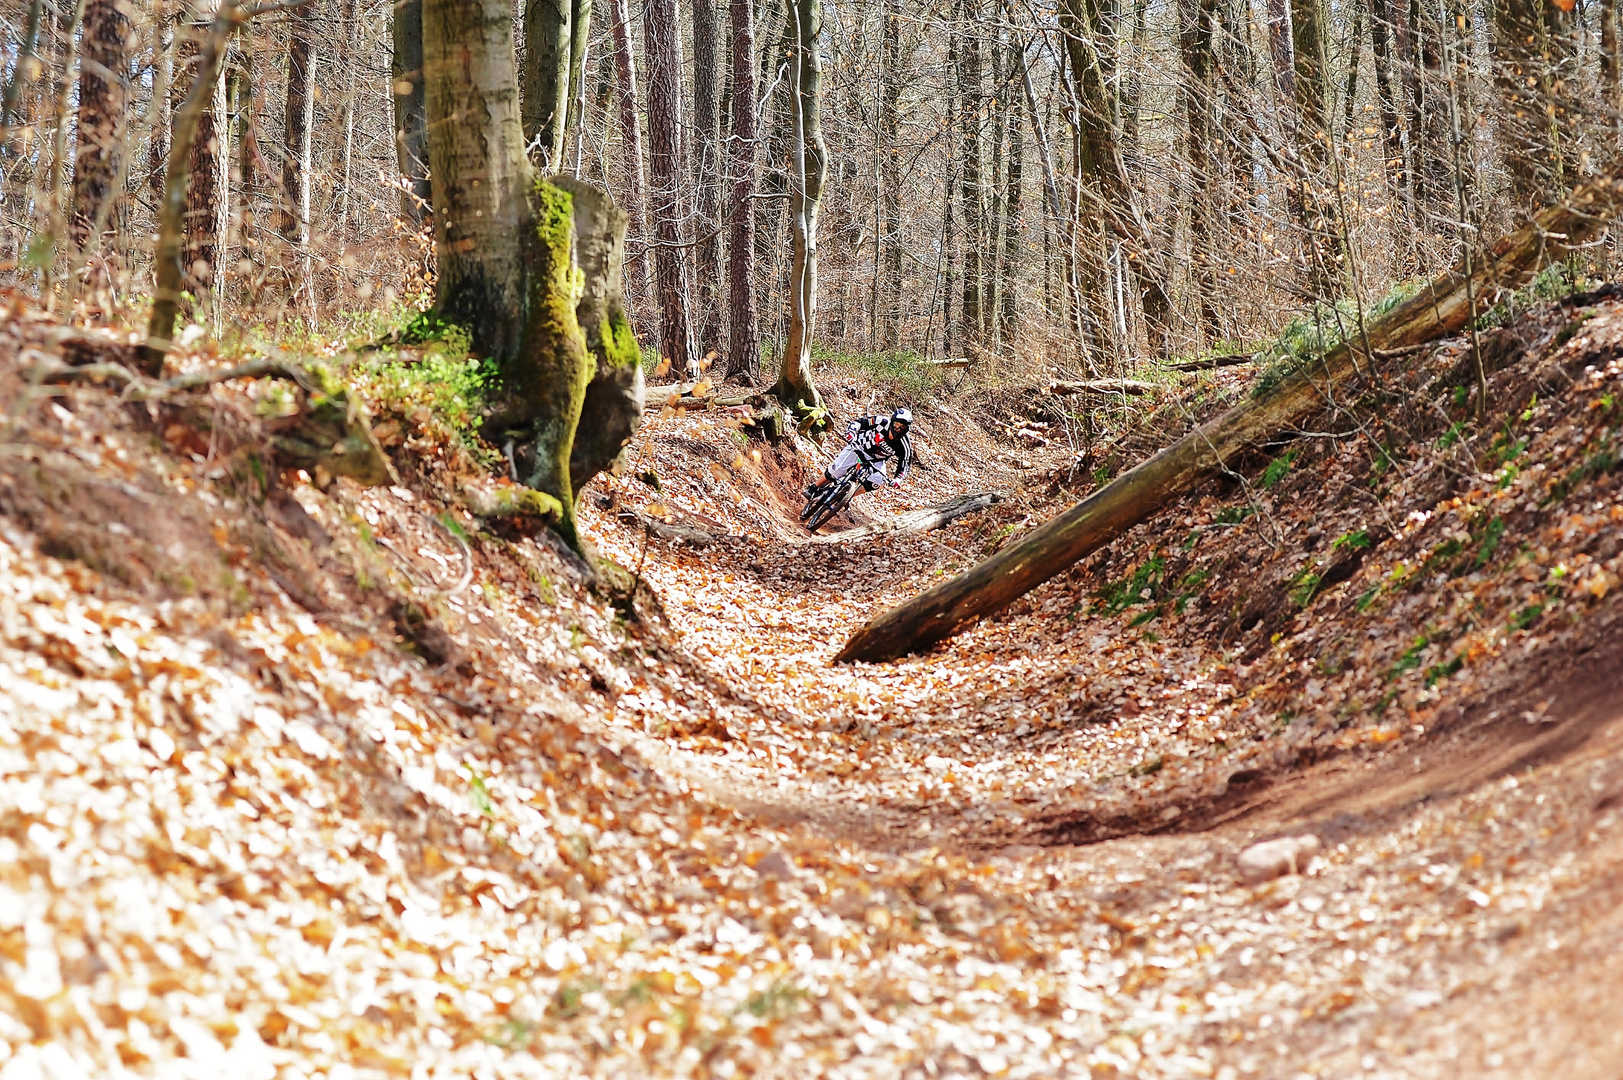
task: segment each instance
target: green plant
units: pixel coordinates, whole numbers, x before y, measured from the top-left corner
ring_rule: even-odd
[[[1237,505],[1221,508],[1214,519],[1217,524],[1228,525],[1236,525],[1241,523],[1255,512],[1254,507]]]
[[[766,989],[753,992],[746,999],[741,1008],[758,1019],[782,1021],[797,1011],[801,1002],[806,996],[806,991],[780,978],[770,984]]]
[[[1298,607],[1305,608],[1310,604],[1322,579],[1322,575],[1309,568],[1305,568],[1293,578],[1289,594],[1291,599]]]
[[[469,775],[470,793],[471,799],[477,811],[487,818],[494,819],[494,805],[491,799],[482,774],[470,766],[466,766]]]
[[[1409,648],[1404,651],[1387,675],[1388,681],[1408,671],[1418,668],[1422,661],[1424,652],[1431,643],[1429,636],[1423,634],[1416,638]]]
[[[1161,556],[1157,555],[1143,561],[1128,575],[1120,581],[1108,585],[1097,594],[1103,613],[1109,615],[1116,615],[1135,605],[1155,598],[1159,592],[1165,571],[1165,562]]]
[[[1530,604],[1510,619],[1510,625],[1513,630],[1525,630],[1531,627],[1539,618],[1545,610],[1545,604]]]
[[[1355,551],[1365,549],[1371,546],[1371,540],[1367,529],[1359,529],[1342,534],[1332,542],[1332,547],[1337,550]]]
[[[1289,472],[1297,456],[1298,451],[1292,450],[1271,461],[1261,477],[1261,485],[1265,488],[1271,488],[1278,484]]]
[[[415,420],[424,409],[448,429],[468,449],[493,460],[496,454],[479,441],[484,408],[500,387],[498,368],[493,360],[472,358],[434,351],[413,362],[382,355],[353,371],[352,381],[378,416],[393,415]]]
[[[1496,516],[1487,523],[1472,567],[1479,569],[1488,563],[1496,552],[1505,531],[1506,526],[1502,517]]]
[[[1425,683],[1428,688],[1435,686],[1438,682],[1448,679],[1461,670],[1464,664],[1463,656],[1456,656],[1445,663],[1434,665],[1427,670],[1425,678]]]

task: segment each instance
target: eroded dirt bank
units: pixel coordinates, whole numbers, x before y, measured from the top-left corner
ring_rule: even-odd
[[[1458,342],[1405,374],[1421,407],[1343,437],[1275,447],[1244,470],[936,652],[888,665],[829,668],[827,658],[862,620],[1002,542],[1078,490],[1064,459],[986,433],[952,401],[922,415],[927,442],[916,484],[867,500],[872,516],[974,490],[1000,490],[1002,505],[937,533],[810,546],[791,527],[804,456],[739,440],[727,416],[674,414],[653,421],[631,469],[591,492],[584,527],[624,572],[594,584],[543,535],[484,526],[454,509],[456,454],[431,420],[400,415],[402,486],[365,490],[254,471],[254,402],[222,388],[175,412],[129,406],[91,386],[26,400],[0,452],[0,1077],[64,1075],[786,1076],[1616,1076],[1622,803],[1616,454],[1618,308],[1603,302],[1530,320],[1492,387],[1506,438],[1465,452],[1452,430]],[[1325,844],[1309,873],[1243,885],[1233,858],[1251,840],[1304,830]],[[19,400],[25,352],[54,346],[24,326],[8,329],[5,398]]]

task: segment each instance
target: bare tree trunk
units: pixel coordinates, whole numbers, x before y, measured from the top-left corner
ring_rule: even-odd
[[[232,260],[233,245],[230,227],[233,201],[231,178],[233,119],[230,109],[229,80],[226,76],[215,79],[213,111],[216,143],[214,153],[216,191],[212,232],[215,239],[215,255],[209,289],[211,298],[208,307],[215,335],[221,331],[227,266]],[[228,44],[227,54],[222,60],[222,68],[228,73],[235,59]]]
[[[1296,181],[1302,185],[1302,226],[1306,234],[1307,258],[1305,284],[1315,301],[1335,301],[1343,293],[1340,234],[1336,200],[1337,178],[1329,116],[1327,61],[1322,0],[1291,0],[1290,10],[1293,69],[1293,102],[1297,127],[1295,144],[1291,149],[1302,170]]]
[[[79,92],[77,142],[73,183],[73,209],[70,228],[75,246],[88,251],[102,246],[97,221],[108,221],[108,207],[103,207],[121,193],[115,190],[122,174],[121,159],[124,149],[124,128],[129,102],[123,75],[128,67],[129,47],[134,29],[119,0],[90,0],[85,10]]]
[[[316,31],[313,4],[295,10],[289,25],[290,42],[283,128],[281,189],[277,231],[292,247],[302,262],[309,245],[310,162],[315,80],[314,36]],[[307,275],[301,274],[305,290],[314,290]]]
[[[821,54],[822,13],[820,0],[791,0],[788,11],[792,29],[791,56],[791,103],[794,132],[789,207],[794,240],[789,292],[790,320],[786,350],[775,395],[798,414],[810,418],[823,406],[810,372],[811,346],[816,329],[818,220],[823,186],[827,175],[827,150],[821,130]]]
[[[625,261],[626,281],[632,309],[639,312],[646,310],[649,300],[649,279],[647,266],[648,236],[645,208],[645,176],[640,114],[641,105],[629,19],[627,0],[608,0],[617,79],[617,100],[623,151],[624,202],[628,220],[628,236],[632,249]]]
[[[732,39],[732,136],[729,163],[732,199],[728,253],[730,343],[727,372],[752,384],[760,380],[760,336],[754,290],[755,209],[754,204],[758,116],[752,0],[730,0]]]
[[[392,60],[391,67],[397,164],[402,182],[401,213],[408,221],[421,221],[433,205],[427,145],[427,127],[423,64],[423,0],[396,0],[392,25]]]
[[[880,189],[879,227],[875,242],[881,255],[879,276],[874,284],[881,309],[880,346],[888,350],[900,347],[902,322],[905,317],[902,283],[903,270],[901,194],[900,97],[903,78],[899,0],[885,0],[882,33],[879,119],[879,160],[877,169]]]
[[[1214,129],[1212,113],[1217,88],[1214,76],[1215,60],[1213,46],[1217,15],[1217,0],[1179,0],[1180,49],[1184,71],[1182,84],[1186,127],[1185,151],[1190,170],[1189,213],[1191,281],[1196,293],[1198,345],[1220,336],[1217,308],[1215,264],[1218,256],[1213,242],[1213,188],[1218,179],[1212,166],[1211,151]]]
[[[198,115],[196,132],[189,145],[190,178],[185,190],[185,287],[196,297],[212,286],[212,276],[217,257],[216,229],[220,194],[218,184],[218,130],[213,105],[217,71],[207,73],[209,92]],[[184,29],[178,54],[181,60],[178,66],[183,79],[195,85],[203,75],[199,67],[202,56],[197,38],[208,34],[208,25],[191,24]],[[223,62],[223,55],[215,59],[216,67]]]
[[[1154,238],[1133,189],[1121,155],[1122,135],[1114,58],[1103,43],[1109,39],[1104,13],[1095,0],[1065,0],[1061,10],[1061,21],[1078,108],[1076,150],[1079,181],[1098,206],[1107,247],[1120,247],[1140,294],[1152,350],[1161,357],[1167,354],[1170,344],[1171,302],[1164,270],[1153,250]],[[1096,312],[1099,323],[1108,325],[1114,313],[1102,309]]]
[[[1519,210],[1540,206],[1561,195],[1573,180],[1573,164],[1567,144],[1574,134],[1570,129],[1573,104],[1574,49],[1572,17],[1556,0],[1502,0],[1495,8],[1496,81],[1501,99],[1502,155],[1511,180],[1511,196]]]
[[[519,479],[558,500],[557,528],[573,546],[580,546],[574,523],[575,475],[585,481],[610,449],[596,439],[579,461],[571,461],[584,406],[596,372],[603,413],[593,415],[593,436],[615,419],[640,414],[641,388],[637,346],[627,325],[619,295],[619,248],[625,221],[602,193],[574,179],[540,182],[525,156],[509,0],[424,0],[424,50],[430,158],[433,162],[439,315],[469,328],[475,349],[501,362],[504,397],[489,419],[494,429],[520,432],[524,443]]]
[[[171,10],[166,0],[156,0],[152,17],[155,24],[152,87],[153,103],[149,128],[147,165],[148,185],[155,202],[161,207],[164,196],[164,179],[172,126],[172,88],[175,53],[177,44]]]
[[[429,159],[433,164],[434,225],[438,268],[437,309],[442,317],[469,330],[475,351],[505,360],[520,355],[525,325],[514,313],[526,311],[526,270],[519,240],[530,227],[533,174],[525,158],[512,45],[511,17],[502,0],[423,0],[424,75]]]
[[[984,287],[982,257],[985,250],[986,217],[981,177],[983,103],[981,50],[975,26],[980,14],[976,0],[971,0],[960,8],[961,19],[955,33],[961,35],[957,72],[959,81],[960,153],[961,167],[959,197],[964,233],[964,254],[959,336],[967,353],[973,353],[984,345],[984,323],[982,297]]]
[[[155,258],[155,287],[144,352],[144,372],[151,377],[160,376],[169,349],[186,274],[183,260],[186,256],[187,216],[191,205],[187,191],[189,179],[195,179],[193,145],[198,136],[209,105],[229,37],[242,16],[239,0],[222,0],[201,50],[194,53],[192,86],[174,119],[165,177]]]
[[[1413,221],[1409,180],[1405,164],[1402,115],[1399,110],[1403,79],[1394,36],[1393,14],[1397,5],[1404,4],[1407,0],[1371,0],[1370,27],[1381,141],[1384,153],[1383,170],[1391,196],[1406,211],[1405,218]],[[1407,232],[1400,227],[1394,233]]]
[[[675,372],[697,372],[687,308],[688,284],[681,229],[682,209],[681,199],[682,179],[680,132],[682,125],[680,31],[675,0],[648,0],[644,12],[645,50],[649,65],[648,98],[649,148],[652,174],[652,208],[657,246],[654,253],[655,283],[659,303],[661,353]]]
[[[722,301],[720,193],[721,173],[720,116],[718,102],[718,37],[716,0],[692,0],[694,136],[693,155],[694,182],[697,188],[696,227],[701,233],[695,248],[695,301],[698,311],[696,349],[701,358],[719,355],[722,345]]]
[[[1024,145],[1021,107],[1006,88],[1000,95],[1007,103],[1005,111],[1008,139],[1006,183],[1003,210],[1003,254],[1001,267],[999,323],[1003,347],[1008,350],[1015,337],[1019,323],[1018,281],[1021,269],[1022,237],[1022,196]],[[1023,67],[1023,48],[1017,35],[1011,34],[1007,47],[1003,85],[1008,86]]]
[[[546,172],[561,172],[564,167],[570,116],[580,88],[590,16],[591,0],[527,0],[524,11],[525,59],[521,80],[522,120],[527,146],[535,147]]]
[[[1615,112],[1623,105],[1623,91],[1620,87],[1620,75],[1616,0],[1600,0],[1598,15],[1600,24],[1599,39],[1599,70],[1603,98],[1607,106]],[[1615,118],[1608,126],[1616,130]]]

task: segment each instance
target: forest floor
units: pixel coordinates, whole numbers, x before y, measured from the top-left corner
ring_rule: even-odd
[[[881,665],[829,665],[850,631],[1058,510],[1089,488],[1031,395],[956,395],[921,404],[921,462],[913,484],[859,499],[870,519],[982,490],[1003,496],[993,509],[929,534],[807,538],[793,520],[817,447],[746,441],[731,414],[671,412],[649,420],[622,475],[595,481],[582,499],[584,531],[615,569],[597,578],[545,534],[474,520],[456,507],[469,456],[425,409],[372,402],[402,482],[371,489],[256,469],[262,390],[237,384],[148,406],[91,385],[26,393],[24,366],[87,347],[25,317],[0,332],[0,400],[17,403],[0,438],[0,1080],[74,1076],[690,1076],[1615,1077],[1623,1067],[1623,908],[1623,660],[1618,429],[1623,306],[1603,296],[1547,307],[1485,337],[1489,425],[1472,425],[1458,340],[1391,372],[1395,404],[1295,434],[1016,604],[927,654]],[[1321,843],[1292,873],[1247,884],[1235,857],[1256,840],[1309,834]],[[874,387],[832,387],[840,416],[883,405]],[[1200,411],[1246,391],[1230,373],[1188,399]]]

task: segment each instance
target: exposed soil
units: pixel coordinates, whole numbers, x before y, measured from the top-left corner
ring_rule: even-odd
[[[399,416],[409,490],[314,483],[257,459],[255,405],[239,387],[190,396],[166,419],[93,386],[24,399],[19,358],[51,344],[24,322],[0,352],[0,396],[24,402],[0,445],[0,938],[0,1076],[138,1074],[397,1075],[1606,1077],[1623,1073],[1620,892],[1623,888],[1623,680],[1614,395],[1623,390],[1623,309],[1603,296],[1589,309],[1547,308],[1496,341],[1489,403],[1504,437],[1455,429],[1472,405],[1456,391],[1465,341],[1383,374],[1396,405],[1279,444],[1017,604],[927,654],[884,665],[828,665],[855,627],[1039,522],[1090,483],[1068,444],[1034,445],[1014,421],[978,424],[959,400],[923,408],[915,483],[857,499],[869,520],[987,489],[1006,501],[937,532],[810,544],[794,520],[817,447],[742,441],[727,415],[674,414],[652,420],[624,471],[587,489],[582,524],[606,562],[600,577],[540,530],[480,523],[455,508],[456,442],[429,422]],[[1305,832],[1323,844],[1303,873],[1245,885],[1234,856],[1254,840]],[[871,405],[871,389],[831,394],[837,412]],[[1222,373],[1209,400],[1240,393],[1241,374]]]

